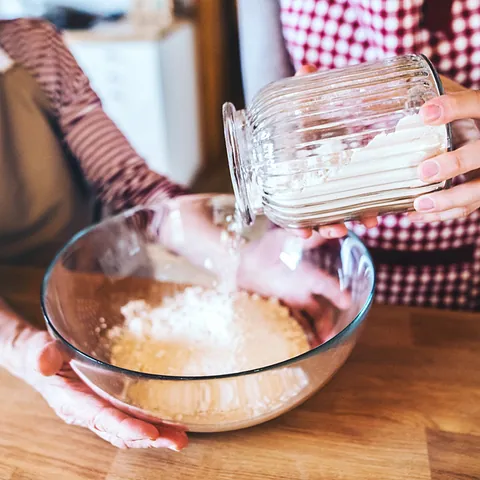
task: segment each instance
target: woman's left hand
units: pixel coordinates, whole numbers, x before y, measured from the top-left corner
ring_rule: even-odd
[[[475,140],[455,150],[424,161],[419,167],[419,175],[422,180],[429,183],[444,181],[462,175],[467,176],[467,181],[450,189],[425,195],[417,198],[414,205],[416,212],[410,214],[410,218],[414,221],[423,222],[432,222],[463,218],[480,208],[480,179],[476,172],[480,167],[480,140]],[[421,108],[420,112],[426,125],[440,125],[455,121],[469,119],[480,119],[480,91],[470,90],[449,94],[430,100]]]
[[[184,431],[167,425],[153,425],[122,412],[95,394],[74,372],[70,366],[68,358],[58,343],[45,331],[36,330],[9,308],[7,304],[0,298],[0,368],[4,367],[12,374],[28,383],[39,392],[59,417],[69,424],[87,428],[104,440],[119,448],[166,448],[179,451],[186,447],[188,440]]]

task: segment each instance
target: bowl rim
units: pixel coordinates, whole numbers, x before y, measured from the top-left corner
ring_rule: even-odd
[[[65,339],[54,325],[48,314],[45,298],[52,272],[62,256],[80,239],[98,228],[107,224],[132,215],[136,212],[153,208],[146,206],[139,206],[125,211],[94,224],[88,226],[76,233],[57,253],[47,268],[42,281],[40,295],[41,310],[45,321],[50,333],[68,349],[75,353],[70,361],[81,359],[88,363],[104,369],[131,377],[141,378],[147,380],[194,381],[216,380],[244,376],[286,367],[307,359],[319,353],[333,348],[357,329],[361,324],[372,306],[376,284],[376,269],[370,253],[362,241],[356,234],[349,230],[346,237],[353,239],[367,258],[372,269],[373,279],[371,289],[365,302],[353,320],[342,330],[328,341],[294,357],[261,367],[242,371],[215,375],[195,376],[177,376],[140,372],[113,365],[84,352]]]

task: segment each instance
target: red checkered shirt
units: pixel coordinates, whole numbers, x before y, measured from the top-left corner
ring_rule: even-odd
[[[281,0],[281,18],[286,45],[294,67],[298,69],[301,65],[310,64],[322,69],[338,67],[408,53],[423,53],[430,58],[440,73],[470,88],[480,88],[480,0]],[[385,303],[469,310],[480,310],[480,217],[478,211],[465,219],[433,224],[412,224],[405,216],[391,215],[382,218],[378,227],[367,231],[361,226],[352,227],[364,240],[374,256],[378,272],[377,301]]]

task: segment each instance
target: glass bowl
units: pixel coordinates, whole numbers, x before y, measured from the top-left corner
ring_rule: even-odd
[[[297,406],[325,385],[346,360],[354,346],[373,299],[375,276],[371,258],[362,242],[351,233],[343,239],[318,242],[305,241],[271,225],[265,217],[259,217],[244,233],[239,255],[231,254],[231,237],[220,227],[226,225],[234,212],[233,196],[225,195],[183,196],[156,207],[137,208],[107,219],[77,234],[57,255],[45,275],[41,295],[42,307],[48,328],[69,356],[72,369],[94,391],[120,409],[146,421],[176,425],[192,432],[217,432],[249,427],[272,419]],[[196,285],[206,288],[216,288],[220,278],[235,280],[239,288],[266,297],[276,296],[289,308],[304,330],[310,346],[309,350],[295,357],[246,371],[224,372],[219,364],[219,374],[206,376],[172,376],[125,369],[112,364],[108,332],[125,321],[119,309],[131,300],[142,299],[153,304],[159,300],[159,291],[166,286]],[[312,311],[312,302],[318,307]]]

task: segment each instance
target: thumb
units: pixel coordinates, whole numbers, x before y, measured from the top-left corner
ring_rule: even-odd
[[[59,347],[56,341],[52,340],[51,336],[45,331],[41,331],[27,327],[22,333],[17,343],[18,353],[23,360],[23,370],[26,375],[30,372],[38,373],[44,376],[51,376],[59,372],[66,360]]]
[[[35,362],[35,369],[44,376],[50,376],[54,375],[60,371],[65,363],[68,361],[63,354],[57,342],[50,339],[37,351]],[[42,334],[47,335],[43,331]]]

